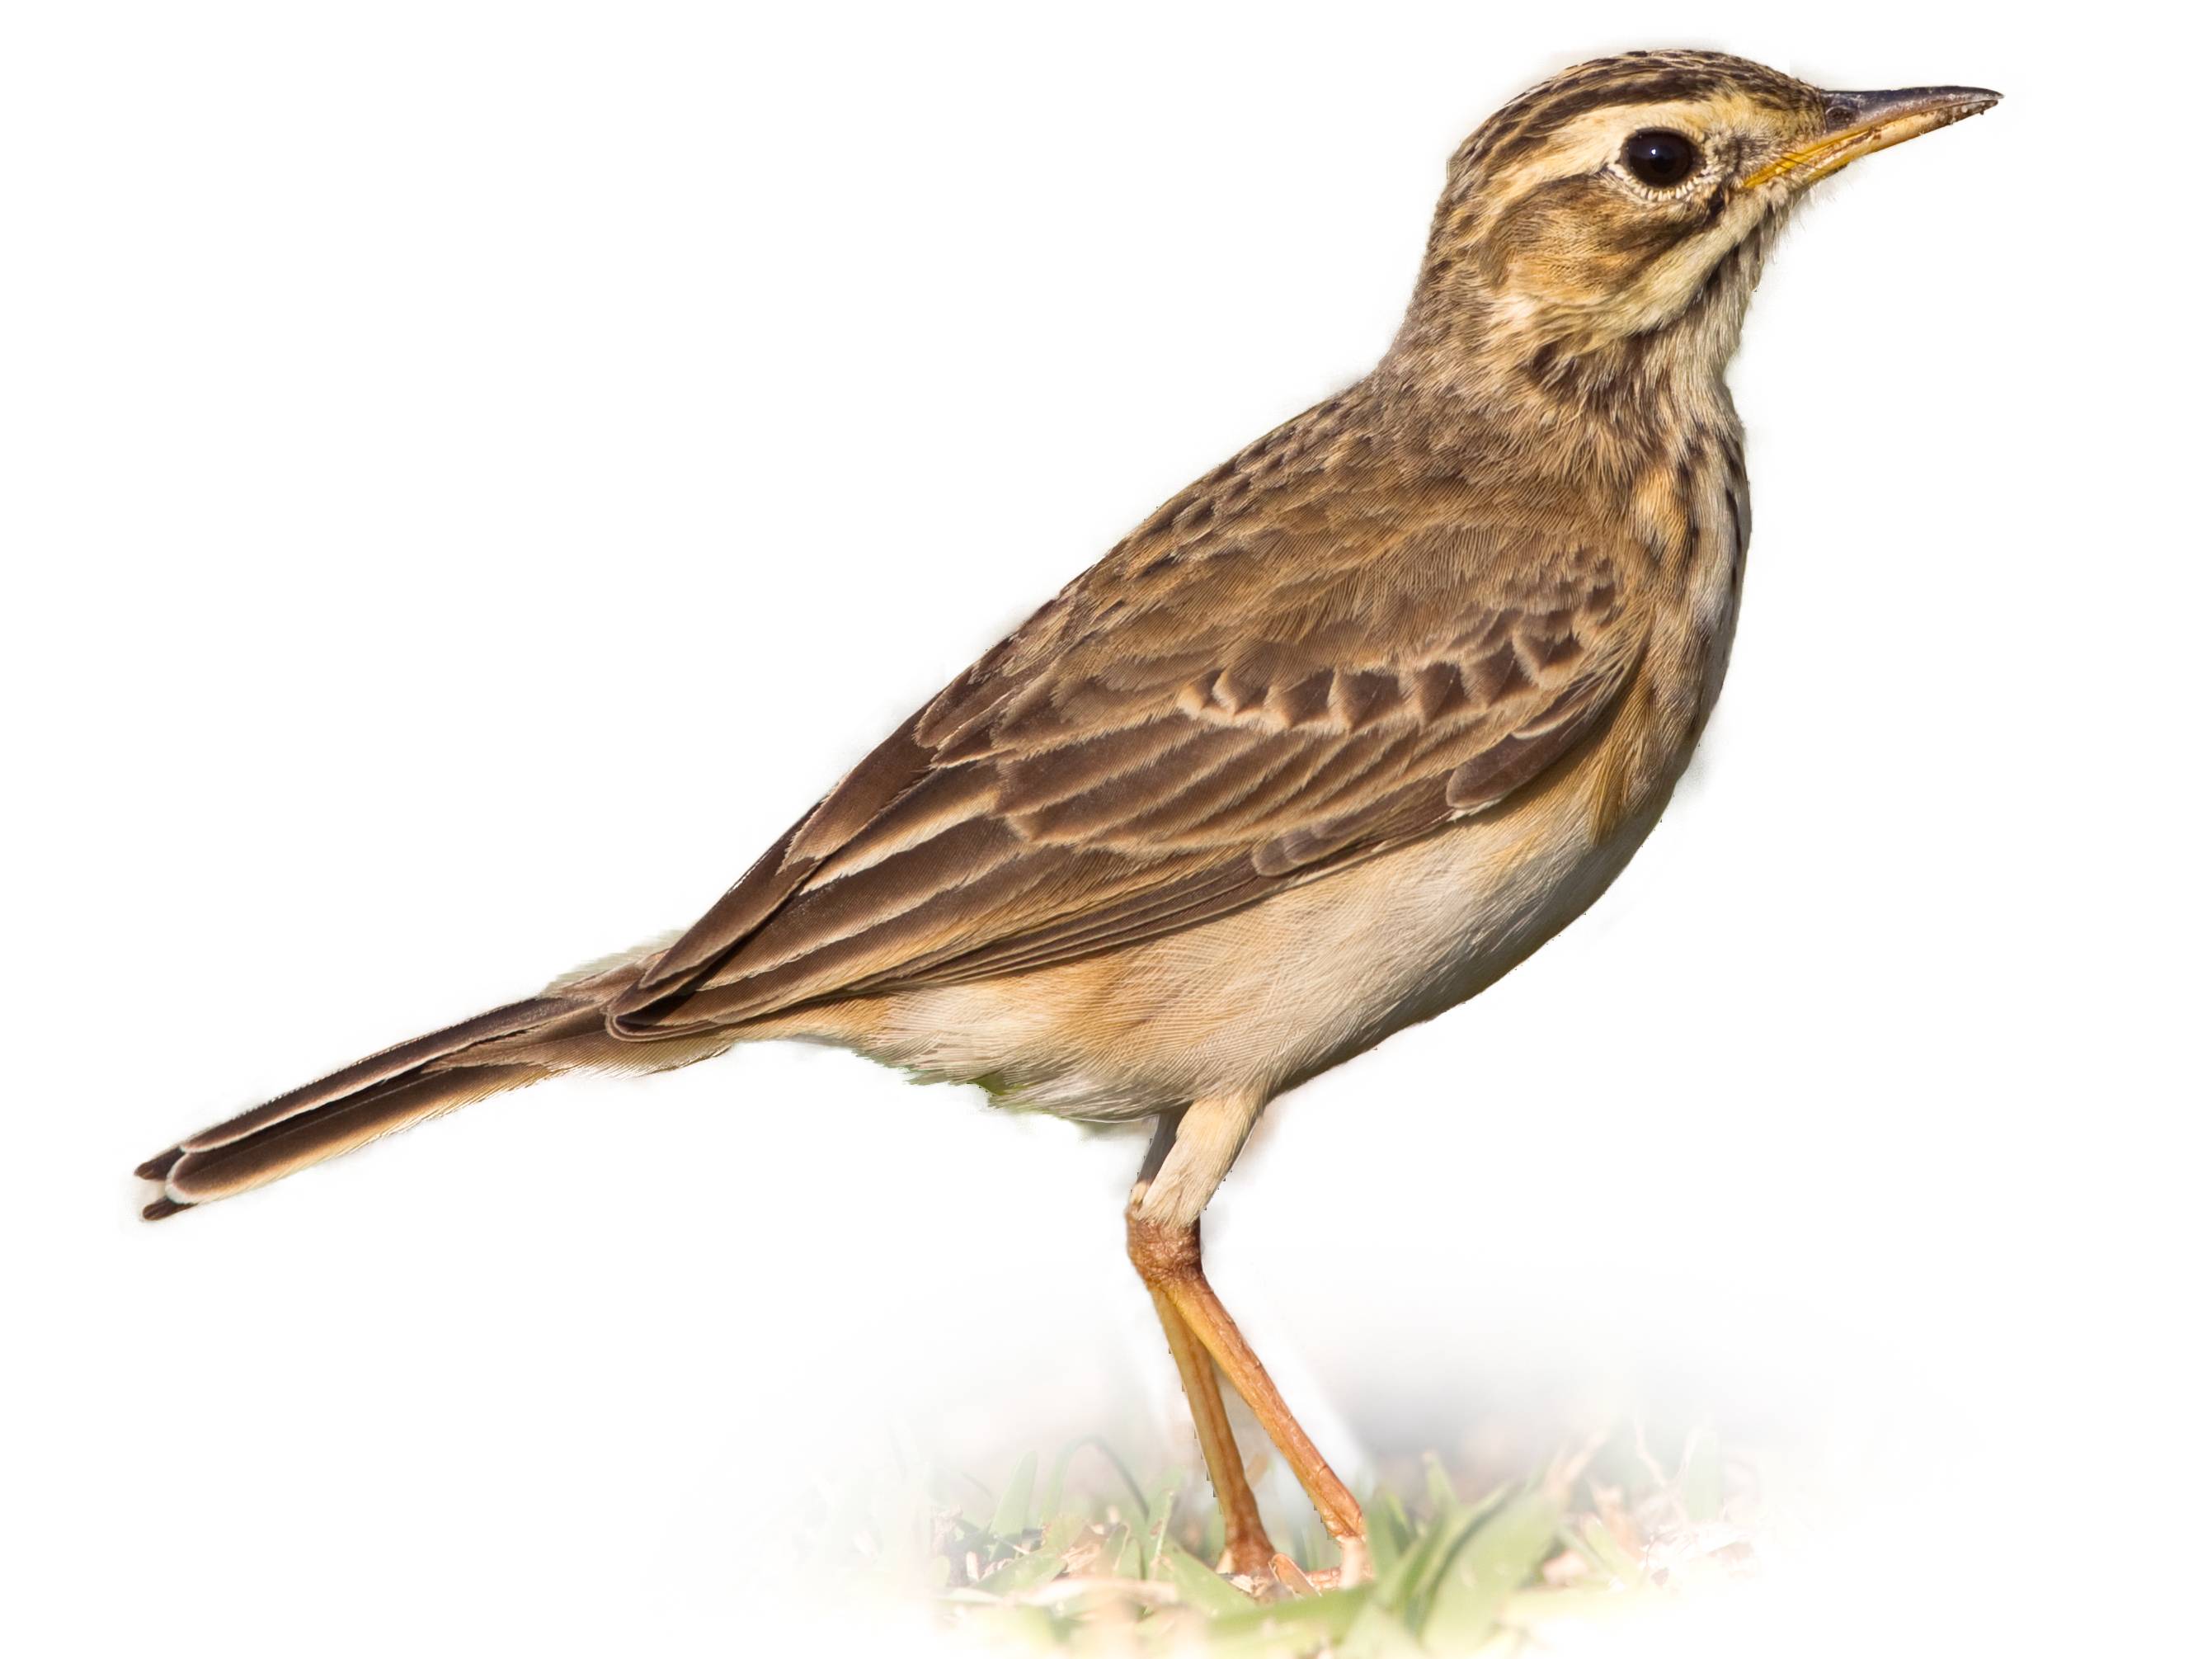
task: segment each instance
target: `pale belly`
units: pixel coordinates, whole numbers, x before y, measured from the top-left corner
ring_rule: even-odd
[[[982,1083],[1006,1102],[1091,1121],[1138,1118],[1232,1091],[1267,1097],[1476,994],[1586,908],[1614,878],[1658,818],[1663,789],[1600,837],[1585,803],[1558,799],[1472,820],[1281,894],[1223,920],[1110,955],[999,980],[927,988],[821,1011],[780,1032],[837,1042],[931,1079]]]

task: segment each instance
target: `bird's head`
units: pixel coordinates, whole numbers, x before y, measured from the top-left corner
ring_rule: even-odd
[[[1862,157],[1989,108],[2000,94],[1978,88],[1940,87],[1876,92],[1828,92],[1750,61],[1710,52],[1637,52],[1577,65],[1520,96],[1485,123],[1454,155],[1401,348],[1440,359],[1480,357],[1543,374],[1579,356],[1627,347],[1640,357],[1657,347],[1675,368],[1719,371],[1734,349],[1743,309],[1774,233],[1811,186]]]

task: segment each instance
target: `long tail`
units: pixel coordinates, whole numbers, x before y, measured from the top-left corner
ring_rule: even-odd
[[[138,1176],[162,1183],[162,1194],[141,1212],[149,1220],[251,1189],[458,1106],[571,1069],[605,1067],[651,1071],[690,1062],[727,1045],[722,1042],[641,1045],[616,1039],[605,1030],[605,1007],[635,981],[650,953],[556,983],[544,993],[386,1049],[198,1133],[137,1167]]]

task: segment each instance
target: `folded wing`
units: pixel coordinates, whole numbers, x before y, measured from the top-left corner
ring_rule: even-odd
[[[813,1001],[1024,971],[1184,930],[1498,804],[1540,775],[1602,721],[1632,676],[1644,642],[1623,592],[1623,567],[1604,550],[1548,544],[1541,531],[1460,518],[1402,526],[1315,524],[1303,534],[1225,541],[1196,556],[1126,548],[1089,572],[899,729],[772,848],[611,1011],[613,1030],[640,1039],[740,1023]]]

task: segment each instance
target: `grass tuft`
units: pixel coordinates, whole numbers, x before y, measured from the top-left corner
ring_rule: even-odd
[[[1368,1583],[1337,1588],[1334,1559],[1305,1560],[1257,1583],[1215,1570],[1220,1523],[1203,1484],[1171,1468],[1141,1483],[1103,1442],[1088,1439],[1060,1450],[1040,1491],[1038,1455],[1024,1453],[999,1484],[918,1470],[900,1484],[848,1492],[808,1547],[817,1565],[848,1588],[856,1578],[886,1594],[928,1598],[946,1625],[996,1650],[1097,1656],[1196,1654],[1216,1659],[1387,1659],[1395,1656],[1478,1655],[1492,1659],[1535,1652],[1565,1626],[1656,1604],[1755,1571],[1749,1527],[1755,1500],[1708,1427],[1686,1436],[1670,1469],[1653,1457],[1640,1430],[1610,1434],[1561,1451],[1537,1473],[1468,1496],[1442,1459],[1425,1458],[1416,1482],[1384,1485],[1365,1502],[1374,1574]]]

